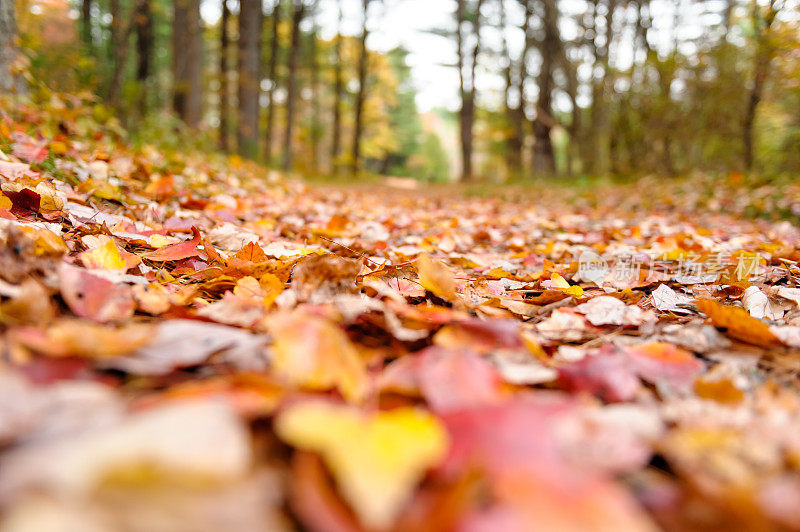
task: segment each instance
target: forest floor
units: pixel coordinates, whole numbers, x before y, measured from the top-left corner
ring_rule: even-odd
[[[14,108],[0,118],[0,528],[10,531],[40,529],[158,531],[197,530],[510,530],[796,529],[800,519],[800,250],[800,231],[788,220],[800,213],[796,185],[753,182],[739,175],[572,187],[548,183],[493,191],[446,187],[407,190],[407,182],[362,186],[309,185],[283,179],[235,158],[132,147],[79,102],[55,100],[50,107]]]

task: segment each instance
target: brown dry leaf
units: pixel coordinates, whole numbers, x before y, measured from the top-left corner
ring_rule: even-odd
[[[707,299],[696,300],[697,307],[700,311],[707,315],[715,327],[725,330],[726,334],[735,339],[751,344],[763,347],[772,347],[781,345],[781,341],[772,333],[767,325],[759,320],[750,316],[746,310],[737,307],[722,305],[713,300]]]

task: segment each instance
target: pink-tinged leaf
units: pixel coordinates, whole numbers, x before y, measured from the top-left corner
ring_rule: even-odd
[[[130,287],[126,285],[118,285],[107,279],[94,275],[88,270],[64,263],[59,270],[61,295],[69,307],[77,316],[103,322],[124,320],[132,316],[135,306]]]
[[[489,320],[473,319],[467,319],[444,327],[439,331],[434,339],[435,344],[452,348],[466,347],[481,353],[487,353],[499,348],[504,349],[522,349],[524,345],[520,336],[519,321],[507,319],[493,319]]]
[[[143,258],[155,261],[169,261],[185,259],[199,256],[200,252],[197,247],[201,239],[200,232],[196,227],[192,226],[193,237],[191,240],[175,244],[168,245],[150,252],[139,255]]]
[[[37,141],[31,137],[22,133],[16,132],[11,137],[16,141],[13,146],[13,155],[31,164],[37,164],[42,162],[47,158],[48,152],[47,142]]]
[[[640,387],[640,382],[633,369],[628,358],[624,354],[615,351],[610,347],[599,351],[597,354],[589,355],[578,361],[559,368],[559,382],[562,388],[574,392],[585,392],[596,396],[608,402],[621,402],[633,399]]]
[[[450,454],[434,473],[436,480],[456,480],[466,475],[482,474],[489,494],[488,503],[463,516],[457,530],[593,530],[599,523],[602,529],[617,530],[651,531],[655,529],[630,495],[599,470],[586,468],[575,462],[564,452],[564,439],[576,438],[574,431],[569,430],[581,407],[578,403],[554,394],[536,394],[498,405],[481,407],[444,414],[441,417],[450,434],[451,445]]]
[[[434,411],[442,412],[482,405],[499,403],[504,397],[502,386],[502,379],[491,364],[473,352],[467,349],[451,349],[434,346],[425,349],[415,355],[408,355],[389,365],[384,372],[382,383],[384,389],[392,390],[404,393],[417,393],[423,396]]]
[[[0,176],[4,177],[9,180],[13,181],[24,175],[37,176],[39,175],[37,173],[30,170],[30,164],[0,161]]]
[[[703,363],[691,353],[668,343],[659,342],[638,346],[625,348],[624,351],[630,360],[631,365],[639,376],[644,380],[653,384],[662,381],[678,387],[687,387],[693,384],[696,376],[705,369]]]
[[[447,478],[457,478],[466,469],[475,467],[491,478],[502,479],[508,472],[537,471],[558,477],[564,473],[563,462],[553,428],[556,419],[574,413],[577,403],[571,399],[553,394],[538,394],[498,404],[488,405],[444,413],[440,416],[451,435],[451,448],[448,456],[437,472]]]

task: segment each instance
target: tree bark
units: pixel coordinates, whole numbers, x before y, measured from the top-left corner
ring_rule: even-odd
[[[302,0],[294,0],[292,20],[291,43],[289,51],[288,67],[286,121],[284,144],[283,162],[282,166],[285,171],[291,170],[293,162],[293,131],[296,99],[297,97],[297,65],[300,48],[300,26],[305,14],[305,6]]]
[[[523,148],[525,144],[525,114],[526,100],[525,93],[528,74],[527,65],[527,60],[531,46],[532,40],[529,34],[530,24],[533,12],[531,0],[524,0],[523,5],[525,12],[523,22],[521,27],[524,37],[523,49],[520,56],[517,68],[517,91],[519,95],[519,100],[516,107],[512,111],[512,122],[514,131],[510,145],[510,151],[512,152],[513,166],[518,172],[522,170],[523,164]]]
[[[190,126],[197,126],[202,117],[202,21],[200,15],[200,0],[174,0],[173,36],[173,109],[178,116]]]
[[[500,16],[499,25],[499,29],[501,33],[501,53],[504,63],[503,69],[504,87],[504,109],[506,117],[506,162],[507,168],[510,174],[515,175],[519,174],[521,164],[520,151],[516,148],[520,144],[517,132],[513,127],[515,110],[511,103],[511,91],[513,87],[513,61],[510,54],[506,33],[507,23],[505,0],[498,0]]]
[[[151,74],[152,66],[154,35],[153,14],[152,9],[151,0],[140,0],[137,4],[137,9],[135,17],[137,50],[137,64],[136,79],[138,83],[139,99],[138,112],[142,115],[146,114],[148,105],[148,89],[147,84]]]
[[[320,70],[318,52],[318,39],[319,27],[315,16],[310,41],[309,53],[310,65],[311,101],[311,136],[310,136],[312,151],[311,169],[315,172],[319,171],[320,149],[320,141],[322,134],[322,125],[320,120],[321,116],[319,87],[320,83]]]
[[[552,175],[555,171],[555,162],[553,148],[550,133],[554,124],[552,108],[553,74],[560,46],[560,39],[558,27],[558,8],[555,0],[543,0],[543,15],[542,19],[543,31],[543,38],[540,44],[541,63],[540,72],[538,77],[539,97],[537,104],[537,115],[533,125],[535,141],[534,148],[534,175]]]
[[[81,7],[81,24],[80,28],[81,32],[81,39],[90,51],[93,47],[93,42],[91,18],[91,14],[93,6],[93,0],[82,0]]]
[[[342,124],[341,124],[343,109],[344,87],[342,57],[342,25],[343,17],[342,0],[338,1],[339,6],[338,27],[335,41],[334,56],[334,95],[333,118],[333,125],[331,151],[331,162],[333,173],[338,174],[340,170],[341,134]]]
[[[267,117],[265,136],[265,159],[268,165],[272,159],[273,137],[276,108],[274,97],[278,82],[277,70],[278,64],[278,55],[280,48],[280,40],[279,29],[281,17],[281,0],[276,0],[271,14],[272,20],[270,51],[270,56],[267,75],[270,83],[266,92],[268,100]]]
[[[473,180],[473,131],[475,112],[475,73],[477,65],[477,60],[480,53],[480,29],[481,11],[483,0],[478,0],[474,15],[473,28],[475,43],[469,54],[470,61],[469,70],[469,76],[466,76],[466,67],[467,51],[465,51],[465,38],[463,25],[466,21],[466,0],[457,0],[456,13],[456,20],[457,24],[456,33],[458,53],[458,64],[461,101],[461,108],[459,113],[462,168],[461,180],[466,182]]]
[[[591,106],[591,122],[590,141],[592,145],[592,171],[596,173],[606,173],[609,168],[609,155],[606,140],[608,136],[608,114],[606,106],[606,98],[609,87],[609,56],[614,34],[613,30],[614,16],[618,0],[606,0],[606,7],[604,40],[602,46],[595,46],[595,66],[600,65],[602,74],[599,80],[593,80],[593,94]],[[594,23],[594,30],[598,27]]]
[[[261,0],[240,0],[238,47],[238,102],[237,145],[238,153],[245,158],[256,159],[258,154],[259,120],[260,58],[262,19]]]
[[[230,10],[228,4],[228,0],[222,0],[221,4],[222,12],[220,24],[220,46],[219,69],[220,84],[219,95],[219,149],[225,153],[230,152],[229,134],[230,112],[230,86],[229,57],[230,37],[229,33],[230,17]]]
[[[361,139],[363,131],[363,110],[366,93],[367,74],[368,64],[368,51],[366,45],[369,33],[367,24],[368,20],[368,14],[369,0],[363,0],[362,6],[363,12],[363,26],[360,41],[360,50],[358,68],[359,89],[356,96],[355,109],[355,118],[352,151],[351,172],[354,176],[359,172],[361,161]]]
[[[110,12],[112,19],[110,27],[111,32],[109,52],[113,65],[107,96],[110,105],[116,109],[120,108],[121,104],[120,100],[121,96],[124,73],[124,69],[127,59],[130,41],[130,37],[133,26],[130,22],[130,17],[127,17],[130,23],[124,24],[123,19],[121,0],[111,0],[110,5]],[[138,0],[133,12],[136,13],[139,1]]]
[[[6,92],[10,92],[15,89],[19,91],[23,90],[22,80],[12,72],[12,65],[16,61],[17,53],[15,41],[17,31],[15,13],[15,5],[13,0],[0,0],[0,90]]]
[[[766,9],[766,14],[761,15],[758,3],[754,0],[751,9],[751,15],[756,34],[753,74],[743,125],[744,163],[746,170],[752,170],[755,162],[755,149],[754,128],[757,112],[769,74],[770,65],[774,56],[775,50],[774,45],[770,41],[772,27],[779,11],[783,4],[777,0],[771,0]]]

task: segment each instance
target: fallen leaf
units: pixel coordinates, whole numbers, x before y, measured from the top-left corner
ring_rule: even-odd
[[[193,237],[191,240],[179,243],[163,246],[151,252],[147,252],[140,255],[140,257],[150,260],[160,262],[178,260],[199,256],[200,251],[197,247],[200,242],[201,238],[200,232],[196,227],[192,226],[192,231]]]
[[[64,263],[59,270],[59,275],[61,295],[70,308],[77,316],[92,319],[100,322],[119,321],[132,316],[135,306],[129,285],[116,284],[87,270]]]
[[[764,347],[773,347],[781,344],[780,340],[772,333],[766,324],[750,316],[748,312],[741,308],[722,305],[712,300],[706,299],[696,300],[697,308],[708,316],[714,326],[723,330],[728,336],[746,343]]]
[[[418,270],[421,286],[438,297],[450,301],[454,301],[457,299],[455,278],[453,274],[444,264],[439,261],[434,261],[428,254],[424,253],[418,257],[416,264]]]
[[[338,389],[347,400],[360,403],[365,397],[367,392],[366,369],[355,348],[344,333],[335,325],[324,319],[299,312],[292,313],[282,312],[268,316],[265,321],[265,326],[274,339],[274,355],[273,366],[276,373],[292,384],[319,390]]]
[[[351,505],[365,526],[380,529],[388,528],[392,525],[410,498],[412,491],[422,478],[426,470],[436,464],[444,455],[447,449],[446,433],[436,418],[421,410],[408,407],[366,415],[354,408],[323,403],[308,402],[291,406],[280,414],[276,420],[276,432],[284,440],[294,447],[319,453],[335,478],[345,498]]]

